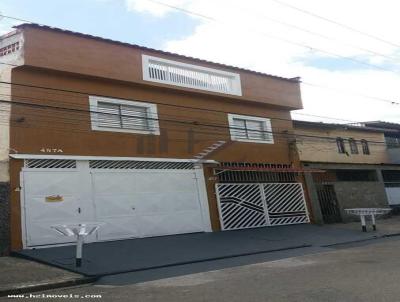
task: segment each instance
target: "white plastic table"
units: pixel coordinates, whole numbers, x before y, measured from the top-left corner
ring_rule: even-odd
[[[70,237],[75,236],[77,241],[76,248],[76,266],[79,267],[82,265],[82,252],[84,240],[85,237],[90,235],[97,231],[102,224],[103,223],[81,223],[77,224],[72,224],[54,225],[50,227],[62,235]]]
[[[365,217],[367,216],[371,216],[372,226],[373,226],[373,230],[376,231],[376,223],[375,216],[385,214],[390,212],[392,210],[389,208],[354,208],[350,209],[345,209],[345,213],[360,216],[361,223],[362,227],[362,231],[365,232],[367,231],[366,225],[366,221]]]

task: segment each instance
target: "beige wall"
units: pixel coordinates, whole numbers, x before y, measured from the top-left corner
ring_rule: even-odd
[[[10,143],[10,111],[11,109],[10,104],[4,103],[11,100],[11,86],[6,84],[0,84],[0,182],[9,182],[9,167],[8,163]],[[11,71],[13,66],[7,64],[19,65],[23,64],[23,37],[22,33],[15,32],[10,34],[2,36],[0,39],[0,48],[9,45],[18,41],[21,46],[20,50],[10,54],[0,57],[0,62],[6,64],[0,64],[0,81],[11,82]]]
[[[387,152],[386,145],[383,144],[384,140],[384,136],[383,133],[367,131],[336,129],[315,129],[307,127],[296,126],[295,133],[298,135],[305,135],[327,137],[333,138],[330,140],[297,136],[297,147],[299,154],[300,160],[306,162],[317,162],[340,163],[358,163],[373,164],[390,163]],[[348,154],[339,154],[336,143],[336,137],[342,137],[345,141],[346,150]],[[349,144],[347,140],[350,138],[356,139],[357,143],[359,154],[351,154]],[[370,155],[363,155],[362,148],[360,141],[362,139],[369,141]],[[374,143],[375,142],[382,142],[382,144]]]

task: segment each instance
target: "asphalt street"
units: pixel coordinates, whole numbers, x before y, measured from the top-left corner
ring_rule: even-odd
[[[192,302],[219,301],[227,302],[260,301],[360,301],[400,301],[400,287],[398,281],[400,277],[400,259],[399,255],[400,245],[398,238],[390,238],[346,246],[339,246],[334,249],[314,252],[310,254],[275,260],[271,259],[263,262],[174,277],[151,281],[138,283],[133,279],[131,284],[126,276],[124,283],[105,281],[90,285],[46,291],[32,294],[36,301],[43,300],[61,301],[78,299],[103,301],[178,302],[188,301]]]

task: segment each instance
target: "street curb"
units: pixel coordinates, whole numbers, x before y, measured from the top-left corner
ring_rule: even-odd
[[[121,270],[115,271],[111,271],[99,274],[91,274],[77,271],[72,268],[52,263],[46,262],[42,260],[29,256],[21,254],[17,252],[13,252],[13,256],[23,258],[31,261],[35,261],[46,265],[56,267],[64,270],[83,275],[89,278],[96,278],[98,279],[105,276],[134,272],[145,271],[156,269],[171,267],[180,265],[184,265],[212,261],[245,256],[276,252],[281,251],[297,249],[301,248],[312,247],[312,244],[300,244],[302,245],[290,246],[286,247],[267,250],[261,250],[252,252],[248,252],[235,254],[229,254],[222,256],[212,257],[194,260],[188,261],[175,262],[162,265],[144,267],[133,269]]]
[[[385,234],[381,237],[386,238],[400,236],[400,233],[393,233],[391,234]]]
[[[387,234],[377,235],[372,237],[355,240],[342,242],[325,245],[320,246],[322,247],[332,247],[336,246],[362,242],[369,241],[386,238],[395,237],[400,236],[400,233],[393,233],[391,234]]]
[[[0,297],[11,295],[25,294],[28,293],[41,291],[53,289],[73,286],[86,284],[93,283],[99,279],[96,277],[82,277],[82,278],[63,281],[60,282],[48,283],[24,286],[13,288],[2,290],[0,290]]]

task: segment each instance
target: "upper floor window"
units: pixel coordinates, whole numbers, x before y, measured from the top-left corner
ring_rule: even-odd
[[[90,105],[92,130],[136,133],[143,134],[152,134],[159,135],[159,128],[157,112],[157,108],[155,104],[140,102],[101,97],[91,96],[89,98]]]
[[[224,71],[216,69],[208,68],[196,65],[188,64],[161,58],[144,55],[142,55],[143,80],[162,83],[191,88],[241,96],[241,83],[239,74]]]
[[[336,139],[337,149],[338,147],[338,152],[342,154],[346,153],[346,150],[343,138],[339,137]]]
[[[233,140],[239,141],[250,142],[268,143],[272,144],[274,143],[272,131],[271,123],[270,119],[266,118],[257,117],[240,115],[233,114],[229,114],[228,116],[231,138]]]
[[[349,143],[351,154],[357,154],[359,153],[357,144],[356,140],[355,140],[352,138],[350,138],[349,141]]]
[[[362,141],[361,139],[361,144],[363,152],[363,154],[368,155],[370,154],[370,151],[368,143],[364,138]]]
[[[390,135],[385,135],[385,139],[387,147],[390,148],[400,148],[400,136],[398,135],[394,136]]]

